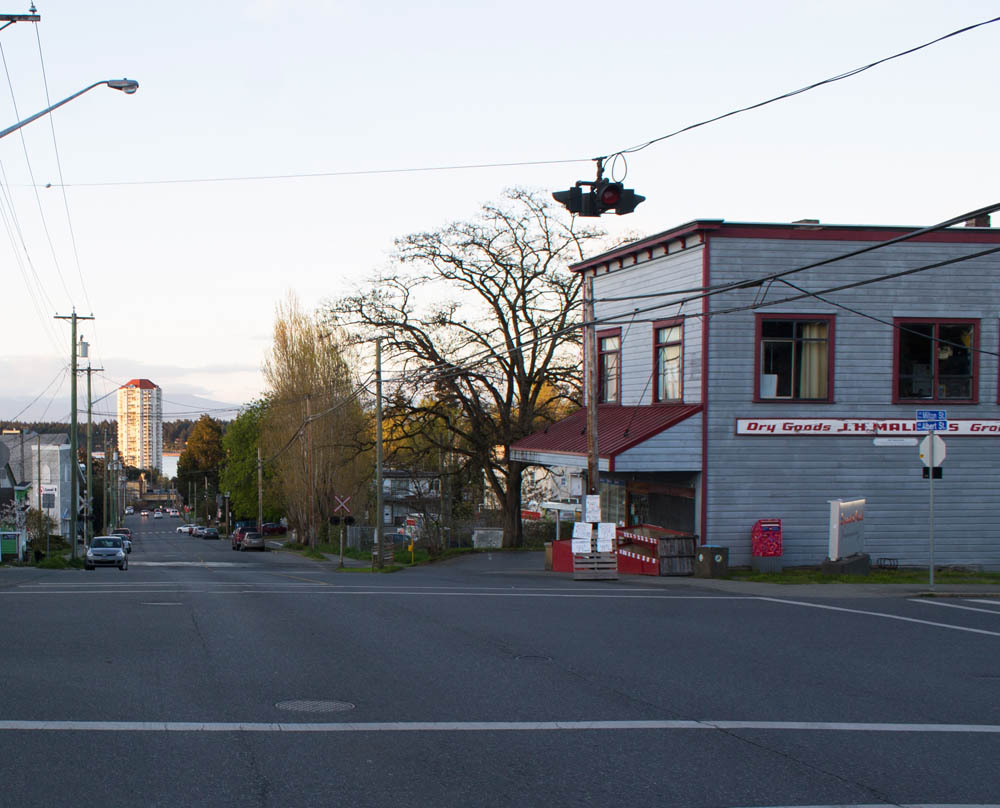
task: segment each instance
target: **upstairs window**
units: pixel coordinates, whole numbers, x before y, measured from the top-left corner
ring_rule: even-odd
[[[653,394],[655,402],[674,401],[682,400],[682,382],[683,330],[682,320],[672,322],[654,323],[654,389]]]
[[[978,341],[978,320],[933,320],[918,318],[896,318],[895,323],[895,358],[894,401],[949,401],[974,403],[977,399]]]
[[[597,336],[598,350],[598,399],[599,403],[620,403],[621,340],[620,329],[609,332],[598,332]]]
[[[791,318],[786,315],[758,315],[757,401],[783,400],[825,402],[832,401],[832,372],[833,316],[815,316]]]

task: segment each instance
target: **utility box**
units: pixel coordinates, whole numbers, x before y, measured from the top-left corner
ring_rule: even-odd
[[[701,578],[714,578],[725,577],[728,572],[728,556],[729,548],[715,545],[703,545],[697,549],[694,561],[694,576]]]

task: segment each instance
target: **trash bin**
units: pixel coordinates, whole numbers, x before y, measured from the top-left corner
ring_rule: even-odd
[[[694,575],[700,578],[713,578],[724,577],[728,572],[728,547],[712,545],[703,545],[698,548],[695,556]]]

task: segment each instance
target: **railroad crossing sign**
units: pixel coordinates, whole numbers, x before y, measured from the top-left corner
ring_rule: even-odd
[[[342,510],[347,514],[351,514],[351,509],[349,505],[352,496],[342,497],[334,495],[334,498],[336,502],[334,513],[338,513]]]

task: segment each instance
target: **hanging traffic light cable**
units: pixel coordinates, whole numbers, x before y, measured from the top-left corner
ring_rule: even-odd
[[[636,193],[631,189],[624,188],[623,183],[604,178],[604,157],[593,158],[597,165],[597,176],[595,181],[579,181],[570,189],[553,193],[553,198],[565,206],[569,212],[585,217],[597,217],[608,211],[613,211],[618,215],[632,213],[637,205],[644,201],[645,197]],[[584,186],[590,189],[586,192],[582,191]]]

